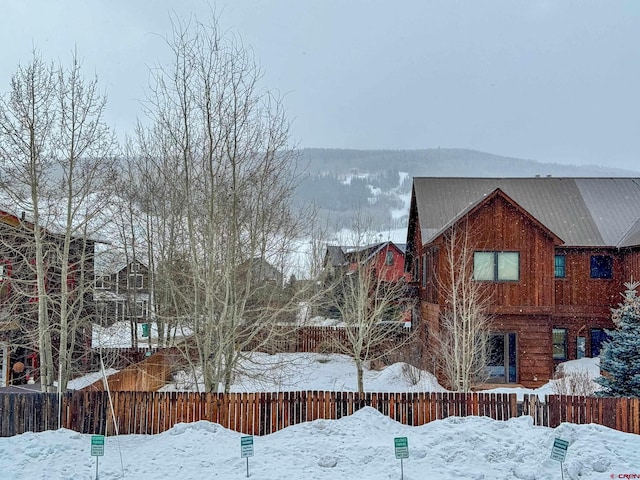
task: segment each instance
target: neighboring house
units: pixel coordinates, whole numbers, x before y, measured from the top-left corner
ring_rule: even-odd
[[[473,282],[481,282],[490,298],[490,312],[493,316],[492,325],[490,370],[493,382],[518,383],[531,387],[543,384],[552,376],[555,364],[566,360],[597,356],[606,337],[604,330],[613,328],[610,309],[620,302],[625,280],[640,278],[640,179],[634,178],[414,178],[406,250],[407,272],[413,272],[413,282],[419,289],[421,315],[429,347],[429,332],[438,331],[440,312],[446,307],[441,285],[445,280],[445,236],[454,229],[469,240],[470,248],[458,254],[473,262]]]
[[[270,263],[263,258],[257,257],[240,264],[239,271],[242,272],[249,271],[251,275],[251,281],[255,284],[260,284],[266,282],[272,283],[277,286],[283,286],[283,279],[284,281],[283,273]]]
[[[358,268],[358,265],[369,266],[374,269],[379,279],[383,281],[398,281],[405,278],[405,258],[404,245],[398,245],[390,241],[360,247],[338,246],[328,245],[325,255],[323,264],[325,271],[331,275],[342,274],[354,271]]]
[[[39,361],[38,342],[38,315],[39,297],[35,261],[34,238],[34,223],[25,220],[24,213],[20,218],[4,211],[0,211],[0,386],[21,383],[38,376]],[[70,294],[68,307],[77,319],[75,334],[76,347],[73,356],[77,359],[87,353],[91,343],[91,288],[82,288],[82,279],[93,279],[95,241],[84,238],[73,238],[70,247],[70,255],[66,284]],[[64,243],[64,236],[41,228],[44,251],[45,273],[44,283],[48,300],[48,313],[52,328],[53,345],[57,341],[62,279],[61,275],[60,252]],[[54,364],[57,355],[54,347]]]
[[[358,247],[328,245],[325,254],[323,265],[326,280],[331,280],[354,272],[359,268],[369,268],[375,276],[375,282],[387,283],[403,282],[409,279],[409,275],[405,273],[405,256],[404,245],[399,245],[389,241]],[[403,311],[402,320],[408,324],[412,322],[412,308],[407,294],[397,300]],[[337,309],[329,307],[325,315],[338,315]]]
[[[148,267],[139,261],[131,261],[125,265],[118,267],[114,273],[102,273],[96,276],[94,296],[97,321],[104,326],[109,326],[117,322],[127,321],[134,323],[147,324],[150,319],[150,273]],[[142,328],[143,335],[149,333]]]

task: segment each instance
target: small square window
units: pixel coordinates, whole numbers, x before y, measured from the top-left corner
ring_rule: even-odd
[[[590,261],[590,277],[596,279],[612,279],[612,272],[613,260],[611,256],[605,255],[592,255]]]
[[[557,278],[565,278],[566,274],[566,255],[555,255],[554,262],[554,276]]]

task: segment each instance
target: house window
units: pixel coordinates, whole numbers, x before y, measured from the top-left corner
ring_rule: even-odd
[[[393,265],[394,261],[393,251],[388,251],[386,252],[385,263],[387,265]]]
[[[612,279],[612,267],[613,261],[611,256],[605,255],[593,255],[590,259],[590,277],[594,279]]]
[[[578,336],[576,342],[576,355],[577,359],[585,358],[586,354],[586,338],[583,336]]]
[[[131,265],[131,271],[134,272],[139,272],[140,270],[140,263],[138,262],[133,262]]]
[[[419,261],[416,257],[413,262],[413,280],[414,282],[418,282],[419,280],[419,276],[420,270],[419,265]]]
[[[140,300],[135,302],[128,302],[128,316],[138,318],[142,318],[146,317],[147,309],[147,302],[143,300]]]
[[[557,278],[565,278],[566,274],[566,255],[555,255],[554,262],[554,276]]]
[[[426,289],[427,283],[427,255],[423,253],[422,264],[422,287]]]
[[[602,349],[603,343],[607,341],[609,337],[604,329],[596,328],[591,329],[591,357],[598,357]]]
[[[129,274],[128,276],[128,280],[127,287],[131,289],[142,289],[143,287],[143,275],[138,273],[134,273],[136,274]]]
[[[567,328],[554,328],[552,332],[553,344],[553,348],[552,348],[554,360],[567,360]]]
[[[96,277],[95,284],[95,288],[98,289],[106,289],[107,287],[107,283],[104,276],[98,276],[100,277]]]
[[[474,252],[474,280],[485,281],[519,281],[519,252]]]
[[[2,281],[7,280],[9,275],[8,272],[8,267],[6,264],[2,263],[0,263],[0,281]]]

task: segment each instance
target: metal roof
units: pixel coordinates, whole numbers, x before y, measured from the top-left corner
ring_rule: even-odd
[[[640,245],[640,178],[576,178],[554,177],[516,178],[478,178],[416,177],[413,182],[423,242],[428,242],[455,219],[496,190],[501,190],[552,232],[562,239],[567,246],[625,246]]]

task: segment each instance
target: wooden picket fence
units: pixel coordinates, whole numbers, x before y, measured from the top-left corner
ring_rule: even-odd
[[[542,401],[536,396],[524,395],[524,401],[518,402],[515,394],[451,393],[372,393],[307,391],[303,392],[207,394],[179,392],[112,392],[114,419],[106,391],[76,391],[61,395],[36,393],[0,394],[0,436],[11,436],[29,431],[38,432],[62,427],[83,433],[113,435],[117,431],[121,434],[155,434],[168,430],[176,424],[207,420],[244,434],[263,435],[272,433],[289,426],[318,419],[337,419],[351,414],[367,405],[403,424],[416,426],[453,416],[485,416],[499,421],[523,415],[530,415],[536,425],[555,427],[564,422],[583,424],[595,423],[629,433],[640,434],[640,398],[607,398],[551,396]]]
[[[262,332],[258,332],[250,342],[242,346],[245,351],[267,351],[268,353],[287,352],[340,353],[344,350],[337,347],[339,345],[349,345],[346,327],[326,326],[313,326],[293,327],[283,326],[271,328]],[[389,339],[394,342],[403,343],[411,336],[411,330],[405,328],[403,324],[399,324]]]

